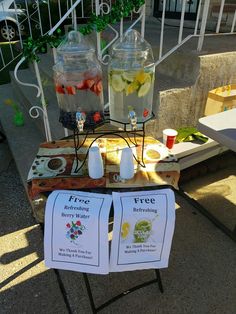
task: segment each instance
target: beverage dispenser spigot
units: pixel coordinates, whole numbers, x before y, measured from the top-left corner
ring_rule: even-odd
[[[84,128],[84,124],[86,120],[86,116],[85,113],[79,111],[77,112],[76,113],[76,121],[77,127],[79,131],[79,132],[83,132]]]
[[[137,116],[134,110],[132,108],[129,112],[129,115],[128,115],[131,126],[132,131],[133,130],[136,130],[137,128]]]

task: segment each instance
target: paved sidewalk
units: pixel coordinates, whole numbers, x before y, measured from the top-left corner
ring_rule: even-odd
[[[236,270],[235,266],[236,254],[236,244],[199,213],[181,197],[176,196],[176,226],[170,258],[169,267],[161,271],[165,294],[161,294],[156,284],[144,288],[131,294],[100,312],[102,313],[127,314],[137,313],[164,314],[234,314],[236,306]],[[18,173],[6,143],[0,143],[0,163],[1,167],[0,184],[0,228],[1,232],[0,245],[0,263],[1,283],[0,310],[1,314],[18,313],[33,313],[62,314],[66,313],[81,314],[91,313],[88,297],[81,273],[69,271],[59,271],[60,277],[68,299],[70,312],[66,306],[59,285],[58,278],[53,270],[47,270],[43,263],[43,243],[42,232],[39,225],[35,224],[25,192],[19,178]],[[134,285],[153,278],[154,271],[142,271],[117,273],[107,276],[89,276],[96,303],[98,305],[120,292]]]
[[[6,142],[0,144],[0,245],[0,314],[17,313],[67,313],[67,309],[54,271],[46,269],[43,262],[43,242],[42,231],[39,225],[35,223],[31,213],[31,208],[27,198],[10,151]]]

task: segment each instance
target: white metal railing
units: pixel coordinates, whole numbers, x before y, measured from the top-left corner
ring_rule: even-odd
[[[0,46],[0,72],[5,68],[20,55],[24,40],[23,33],[33,38],[39,34],[44,35],[56,25],[61,25],[61,19],[76,0],[31,0],[33,1],[23,0],[18,4],[17,0],[5,0],[0,2],[0,27],[4,27],[9,36],[6,40],[10,45],[4,45],[4,52],[1,43]],[[66,15],[66,19],[74,20],[74,28],[76,28],[76,22],[78,19],[88,17],[88,11],[85,10],[90,6],[92,12],[98,14],[106,14],[111,10],[112,0],[104,0],[100,1],[92,0],[81,0],[77,7],[77,9]],[[195,24],[194,35],[197,35],[200,19],[201,21],[200,37],[197,49],[199,52],[202,46],[206,27],[204,26],[207,21],[210,3],[212,3],[212,0],[199,0],[198,10]],[[179,28],[178,42],[177,45],[181,43],[183,39],[183,29],[184,25],[187,0],[182,0],[181,16]],[[159,58],[162,58],[164,34],[165,12],[167,0],[163,0],[162,24],[161,26],[160,45]],[[219,33],[226,0],[221,0],[217,23],[215,33]],[[118,36],[122,36],[123,30],[123,23],[120,23],[120,30],[119,35],[113,26],[111,26],[111,30],[115,33],[115,39]],[[19,33],[17,52],[14,48],[12,43],[12,39],[15,39],[15,33]],[[235,10],[230,32],[233,33],[235,29],[236,19],[236,10]],[[145,7],[143,7],[142,24],[141,32],[144,32],[145,26]],[[55,22],[55,15],[59,18]],[[96,39],[99,41],[99,34]],[[99,42],[97,47],[100,47]],[[99,50],[99,55],[102,53]],[[19,45],[21,49],[19,51]]]
[[[181,46],[189,40],[194,37],[198,37],[198,44],[196,50],[200,52],[203,46],[205,36],[213,36],[219,34],[225,4],[225,0],[221,0],[220,4],[220,8],[215,33],[213,30],[211,34],[207,33],[206,35],[206,28],[207,22],[209,18],[209,11],[211,0],[199,0],[198,8],[194,30],[194,32],[192,35],[188,35],[185,39],[182,39],[184,25],[186,6],[186,0],[182,0],[181,16],[179,28],[178,44],[172,48],[163,56],[162,54],[164,35],[165,15],[165,11],[167,0],[163,0],[162,8],[163,7],[161,26],[160,43],[159,54],[159,58],[155,64],[156,66],[173,53]],[[221,34],[227,35],[235,33],[236,15],[236,9],[234,13],[231,29],[230,32],[223,33]],[[199,34],[198,33],[199,23],[201,19],[201,24]]]
[[[182,0],[181,16],[179,26],[178,38],[175,46],[173,47],[163,55],[163,43],[165,35],[165,11],[167,0],[163,0],[161,26],[159,56],[158,60],[155,63],[156,67],[159,64],[189,40],[194,37],[198,37],[198,43],[196,50],[201,51],[205,36],[216,35],[219,33],[224,9],[225,1],[221,0],[220,8],[217,23],[216,30],[210,34],[206,34],[206,28],[211,0],[199,0],[199,4],[194,29],[192,34],[184,38],[183,33],[187,0]],[[33,18],[38,21],[37,25],[41,34],[43,35],[47,33],[50,35],[54,33],[59,26],[70,16],[71,22],[75,29],[77,28],[78,10],[79,6],[81,10],[80,13],[83,18],[85,15],[85,0],[67,0],[66,5],[66,11],[63,15],[62,4],[61,0],[57,1],[58,14],[59,19],[53,24],[50,4],[47,1],[47,9],[48,13],[50,30],[44,31],[42,24],[42,18],[39,7],[39,0],[35,0],[35,11],[30,14],[27,8],[27,15],[26,22]],[[45,99],[38,66],[36,61],[34,65],[37,81],[37,85],[22,82],[18,79],[17,72],[24,59],[23,57],[15,69],[15,76],[18,83],[27,86],[36,88],[38,92],[36,96],[41,97],[42,108],[34,105],[30,110],[30,115],[35,118],[39,116],[39,111],[43,112],[43,118],[45,129],[46,139],[51,141],[51,133],[49,124]],[[109,55],[104,53],[110,45],[118,38],[122,38],[124,31],[124,22],[122,18],[118,28],[111,25],[108,25],[113,34],[111,41],[103,48],[101,48],[101,33],[96,33],[98,59],[104,64],[108,63]],[[104,15],[109,13],[112,7],[112,0],[95,0],[91,2],[91,10],[97,15]],[[145,4],[138,11],[132,13],[138,13],[138,17],[134,21],[128,29],[137,26],[137,23],[140,23],[140,32],[144,38],[145,32]],[[236,20],[236,11],[235,11],[230,32],[224,34],[226,35],[234,33]],[[0,48],[0,58],[2,58],[2,52]],[[68,135],[67,130],[65,130],[65,135]],[[6,62],[2,61],[3,64],[6,66]],[[32,115],[35,109],[36,114]]]
[[[46,139],[47,141],[51,141],[52,139],[50,126],[48,116],[46,100],[44,94],[44,92],[42,82],[38,65],[36,61],[34,60],[33,62],[38,86],[34,84],[23,82],[18,78],[18,72],[19,68],[24,61],[25,61],[25,57],[23,57],[18,63],[15,68],[14,73],[15,78],[18,83],[25,86],[30,87],[32,87],[37,89],[37,97],[41,97],[41,101],[42,107],[37,106],[33,106],[29,109],[29,113],[32,118],[38,118],[40,115],[40,110],[43,115],[43,119]],[[52,29],[47,32],[49,35],[53,34],[56,30],[64,21],[69,16],[71,15],[76,8],[81,2],[83,0],[76,0],[67,11],[56,24]],[[68,132],[65,128],[65,136],[67,136]],[[35,111],[35,114],[32,112]],[[75,14],[74,17],[76,16]],[[41,28],[42,30],[42,25]]]
[[[36,38],[45,34],[57,24],[75,2],[75,0],[31,0],[33,1],[24,0],[20,1],[20,5],[17,0],[5,0],[0,3],[0,26],[1,30],[4,29],[4,37],[2,33],[1,40],[9,43],[7,52],[3,53],[3,50],[0,44],[0,72],[19,56],[23,47],[24,38],[31,37]],[[71,13],[65,17],[68,19],[68,24],[71,24],[71,20],[88,18],[88,10],[85,10],[85,7],[93,6],[94,0],[81,0],[76,7],[76,11],[74,11],[74,18]],[[20,52],[13,48],[14,44],[16,40],[21,49]],[[4,45],[4,51],[6,51],[6,45]],[[8,57],[10,53],[11,58]]]
[[[24,56],[18,63],[15,68],[14,74],[16,81],[20,84],[28,87],[32,87],[37,89],[37,97],[41,98],[42,107],[36,106],[32,106],[29,111],[31,118],[38,118],[40,115],[40,110],[43,115],[43,119],[45,131],[46,139],[48,141],[52,140],[51,132],[50,127],[47,110],[47,107],[42,84],[38,65],[36,61],[33,61],[35,71],[37,80],[37,85],[29,83],[23,82],[18,78],[18,71],[20,66],[25,60]],[[47,33],[48,35],[52,35],[68,16],[72,15],[72,24],[76,30],[77,26],[76,15],[76,7],[80,4],[82,0],[75,1],[67,11],[61,18]],[[97,33],[97,48],[98,58],[104,65],[109,62],[104,60],[109,55],[104,55],[104,53],[113,42],[119,37],[119,33],[115,28],[108,24],[108,26],[115,34],[113,39],[101,50],[101,33]],[[102,15],[110,13],[112,7],[112,3],[108,0],[108,2],[104,1],[95,0],[95,9],[96,15]],[[145,5],[143,5],[138,11],[134,11],[135,13],[139,13],[139,17],[137,19],[129,28],[129,29],[135,26],[140,19],[141,21],[141,33],[144,38],[145,22]],[[124,36],[123,35],[123,18],[120,23],[120,37]],[[65,136],[69,135],[68,134],[68,130],[64,128]],[[42,35],[42,29],[41,32]]]

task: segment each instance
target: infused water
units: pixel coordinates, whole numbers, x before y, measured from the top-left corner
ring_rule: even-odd
[[[129,123],[129,111],[131,110],[135,111],[137,119],[137,123],[144,122],[150,118],[152,114],[153,91],[154,87],[154,74],[155,69],[153,67],[148,69],[142,69],[134,71],[111,70],[109,74],[109,96],[110,116],[112,120],[116,120],[120,122]]]
[[[130,123],[134,129],[138,124],[147,121],[152,115],[152,109],[155,69],[153,55],[150,44],[134,29],[131,29],[126,32],[122,38],[117,40],[112,47],[112,56],[109,62],[109,67],[108,71],[109,75],[109,98],[110,116],[113,121],[111,123],[121,127],[123,126],[116,122],[125,123]]]

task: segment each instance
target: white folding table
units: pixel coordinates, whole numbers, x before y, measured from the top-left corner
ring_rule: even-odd
[[[233,109],[205,117],[199,119],[198,130],[207,136],[226,147],[235,152],[236,152],[236,109]],[[235,241],[236,241],[236,223],[233,231],[228,228],[218,219],[196,201],[192,199],[191,200],[194,204],[199,210],[199,211],[207,217],[218,227]]]
[[[235,152],[236,152],[236,109],[233,109],[205,117],[199,119],[198,128],[198,130],[207,136],[208,136],[217,142],[227,147]]]

